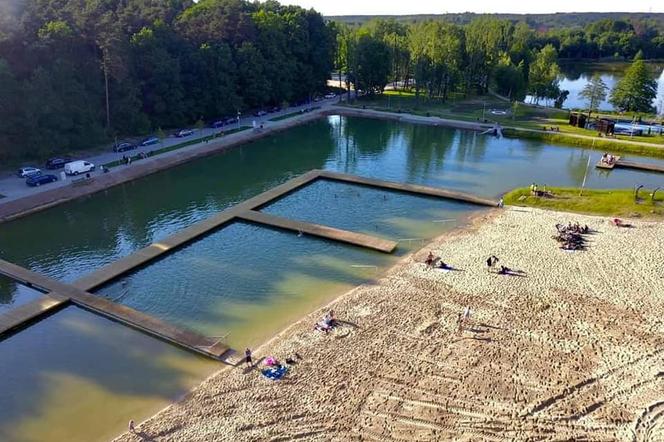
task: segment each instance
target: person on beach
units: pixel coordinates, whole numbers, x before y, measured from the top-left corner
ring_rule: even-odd
[[[471,314],[471,310],[469,306],[466,306],[463,313],[463,322],[465,323],[469,321],[470,319]]]
[[[498,208],[503,208],[504,206],[504,199],[501,197],[499,200],[498,204]]]
[[[425,261],[425,264],[428,266],[432,266],[434,262],[435,257],[432,251],[430,251]]]
[[[128,431],[131,433],[136,433],[135,427],[135,423],[134,420],[130,420],[128,426]]]
[[[451,268],[450,266],[443,261],[441,260],[438,264],[437,268],[439,269],[446,270],[450,270]]]
[[[462,333],[463,331],[463,322],[462,313],[458,313],[457,320],[457,333]]]
[[[246,348],[245,351],[245,362],[246,366],[250,368],[253,367],[252,352],[249,348]]]
[[[334,327],[336,323],[336,320],[335,315],[333,310],[330,310],[325,316],[323,319],[324,323],[329,327]]]
[[[495,265],[499,260],[495,255],[491,255],[486,261],[488,271],[491,272],[491,271]]]

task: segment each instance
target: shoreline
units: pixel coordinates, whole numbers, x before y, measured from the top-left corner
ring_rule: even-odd
[[[483,208],[464,217],[461,225],[433,238],[425,244],[400,258],[388,267],[384,268],[377,274],[374,282],[360,284],[335,296],[321,305],[299,317],[273,334],[251,350],[253,354],[259,353],[285,336],[292,330],[308,320],[310,316],[329,310],[333,306],[341,300],[368,286],[375,285],[397,268],[412,260],[417,255],[421,255],[431,244],[450,241],[458,237],[471,234],[479,229],[481,225],[493,219],[500,214],[500,210],[493,208]],[[222,367],[204,378],[193,388],[175,398],[165,406],[153,413],[146,419],[136,423],[137,429],[143,424],[171,408],[191,398],[204,384],[212,379],[223,375],[228,371],[239,369],[242,359],[231,364],[222,364]],[[113,440],[117,440],[127,434],[126,431],[117,435]]]
[[[405,113],[388,112],[341,105],[333,105],[312,110],[304,114],[268,123],[261,132],[250,129],[225,136],[218,140],[190,146],[158,156],[143,160],[130,166],[118,166],[121,170],[112,171],[108,174],[96,174],[89,183],[77,186],[71,184],[4,202],[0,198],[0,224],[10,221],[75,200],[93,195],[114,187],[208,156],[218,154],[235,147],[240,146],[282,131],[323,118],[335,115],[386,120],[407,123],[451,128],[463,130],[483,131],[494,127],[493,123],[485,123],[435,117],[428,117]],[[664,145],[633,141],[599,138],[584,135],[542,131],[518,127],[503,126],[504,136],[508,138],[533,139],[562,147],[583,148],[590,147],[656,158],[664,158]]]
[[[398,261],[374,284],[356,287],[290,325],[256,349],[254,354],[284,356],[299,350],[304,358],[281,383],[264,380],[257,371],[219,369],[178,402],[170,404],[138,427],[142,435],[167,434],[172,441],[263,439],[274,437],[305,437],[309,440],[346,440],[351,437],[439,440],[470,433],[480,439],[506,438],[551,435],[582,438],[598,430],[601,434],[626,435],[642,411],[657,398],[658,384],[650,385],[650,377],[664,359],[657,331],[662,326],[659,314],[664,310],[664,297],[658,293],[655,258],[663,240],[664,224],[634,220],[636,229],[612,229],[606,218],[529,209],[509,208],[475,217],[469,225],[443,235]],[[571,254],[559,250],[547,232],[556,221],[579,220],[598,230],[587,251]],[[487,273],[479,259],[487,253],[498,253],[507,263],[528,271],[528,277],[500,279]],[[331,305],[341,319],[355,324],[325,336],[312,332],[310,325]],[[425,270],[421,262],[428,247],[466,271],[447,273]],[[471,305],[480,330],[468,329],[457,339],[453,318],[463,305]],[[608,267],[615,270],[615,278],[591,280],[585,269]],[[602,376],[605,389],[617,388],[624,392],[602,397],[603,390],[596,392],[588,376]],[[583,413],[587,408],[594,415],[571,426],[565,423],[567,413]],[[578,394],[553,400],[573,385],[585,385]],[[556,272],[536,272],[547,261]],[[125,432],[116,441],[141,440]],[[634,268],[633,253],[643,257],[639,267]],[[632,385],[641,390],[639,395],[629,393]],[[631,247],[628,254],[620,247],[627,244]],[[500,428],[495,435],[489,427]],[[597,399],[603,405],[593,408]]]

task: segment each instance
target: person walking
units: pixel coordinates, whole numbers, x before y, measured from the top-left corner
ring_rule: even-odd
[[[250,368],[253,367],[252,354],[251,350],[248,348],[246,348],[245,351],[245,362],[246,366]]]

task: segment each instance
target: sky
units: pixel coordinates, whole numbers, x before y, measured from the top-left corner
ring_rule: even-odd
[[[664,12],[664,1],[660,0],[582,0],[529,1],[525,0],[466,0],[460,1],[430,0],[279,0],[283,4],[293,4],[308,8],[312,7],[324,15],[383,15],[449,13],[468,12],[499,13],[538,13],[573,12]]]

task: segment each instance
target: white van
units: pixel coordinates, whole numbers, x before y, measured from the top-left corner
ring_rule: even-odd
[[[77,175],[82,173],[86,173],[95,170],[95,165],[87,161],[79,160],[80,161],[75,161],[65,164],[64,170],[67,175]]]

